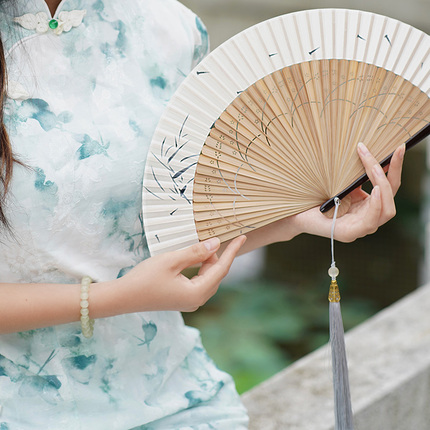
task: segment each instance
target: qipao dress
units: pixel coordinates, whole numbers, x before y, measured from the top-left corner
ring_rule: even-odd
[[[20,0],[3,3],[0,15],[0,28],[6,52],[8,80],[5,120],[15,154],[26,166],[16,165],[6,207],[6,213],[14,235],[3,234],[0,241],[0,282],[29,283],[78,283],[85,274],[100,282],[120,277],[149,255],[142,223],[141,204],[142,182],[146,156],[154,129],[167,102],[181,81],[208,51],[208,36],[200,20],[176,0],[62,0],[53,18],[44,0]],[[179,312],[150,312],[97,319],[92,339],[83,338],[79,322],[0,336],[0,430],[73,430],[246,429],[247,417],[230,377],[216,368],[201,345],[198,331],[185,326]]]

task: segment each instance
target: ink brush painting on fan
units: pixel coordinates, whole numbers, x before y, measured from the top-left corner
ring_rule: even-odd
[[[293,13],[268,20],[239,33],[212,52],[184,81],[168,105],[154,136],[145,172],[143,201],[145,229],[152,254],[184,247],[215,235],[225,241],[286,217],[323,205],[322,210],[327,210],[336,196],[342,197],[367,179],[356,150],[358,142],[363,142],[381,163],[387,163],[394,150],[407,141],[410,147],[430,133],[430,36],[397,20],[358,10],[322,9]]]

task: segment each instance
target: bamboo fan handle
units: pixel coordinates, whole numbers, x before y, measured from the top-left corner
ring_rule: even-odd
[[[351,192],[369,180],[367,174],[364,174],[361,176],[348,187],[340,193],[327,201],[321,205],[320,210],[323,214],[333,208],[335,204],[334,200],[337,196],[340,200],[344,198]],[[422,129],[409,139],[406,142],[406,150],[411,148],[424,139],[430,135],[430,122]],[[380,163],[382,167],[386,166],[390,163],[393,153],[387,157]]]

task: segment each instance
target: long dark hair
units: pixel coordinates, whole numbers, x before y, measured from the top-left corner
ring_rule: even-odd
[[[7,87],[7,72],[5,56],[3,45],[0,36],[0,187],[1,185],[0,194],[0,224],[9,229],[9,224],[4,211],[5,201],[12,175],[14,162],[17,161],[13,155],[11,144],[7,133],[4,121],[4,109]]]

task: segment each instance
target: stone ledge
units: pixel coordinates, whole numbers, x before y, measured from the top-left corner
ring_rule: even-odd
[[[244,29],[259,22],[275,16],[306,9],[325,8],[342,8],[359,9],[389,16],[403,21],[428,33],[430,28],[428,17],[429,4],[427,0],[411,0],[407,2],[384,0],[363,0],[359,3],[345,0],[270,0],[266,1],[254,0],[181,0],[181,2],[199,15],[207,26],[210,35],[212,49],[227,39]]]
[[[355,430],[429,430],[430,423],[430,285],[426,285],[371,318],[364,323],[347,333],[346,338],[355,426]],[[250,430],[333,430],[334,426],[331,373],[330,349],[326,346],[305,357],[242,396],[250,415]]]

